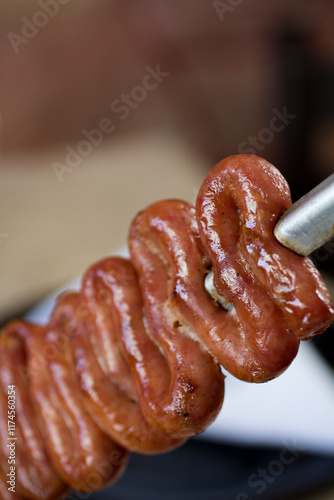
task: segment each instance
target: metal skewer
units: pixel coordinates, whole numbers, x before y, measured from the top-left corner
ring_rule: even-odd
[[[285,212],[276,225],[274,231],[275,236],[281,244],[301,255],[306,256],[327,242],[334,234],[334,174],[333,174],[321,183],[295,203]]]
[[[334,236],[334,174],[322,182],[290,207],[281,217],[277,223],[274,230],[274,234],[277,240],[284,246],[298,254],[304,256],[308,255],[323,245]],[[220,303],[223,308],[230,310],[234,305],[229,303],[222,297],[218,295],[213,283],[213,273],[211,270],[206,276],[204,285],[207,291],[213,299]]]

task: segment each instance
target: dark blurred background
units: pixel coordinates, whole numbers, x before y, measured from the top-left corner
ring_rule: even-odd
[[[209,157],[212,162],[237,151],[243,142],[269,125],[274,109],[282,111],[285,105],[289,114],[297,115],[283,132],[278,132],[265,144],[260,142],[257,151],[282,167],[292,179],[294,175],[301,181],[300,172],[315,177],[324,176],[333,170],[334,97],[332,92],[334,51],[334,4],[329,0],[270,1],[261,0],[225,1],[183,0],[176,2],[145,0],[102,0],[94,1],[62,0],[63,6],[55,0],[1,2],[0,95],[2,121],[2,143],[5,151],[20,151],[78,139],[81,129],[95,127],[102,117],[111,115],[110,104],[123,93],[128,93],[143,80],[146,65],[171,73],[148,100],[117,127],[116,134],[127,134],[144,129],[174,130]]]
[[[209,0],[94,0],[3,0],[0,4],[0,124],[1,157],[0,172],[0,321],[28,307],[64,281],[80,272],[84,264],[112,247],[103,227],[96,228],[97,221],[111,206],[102,184],[114,182],[116,191],[122,189],[112,158],[117,155],[119,165],[131,162],[136,169],[137,150],[143,152],[138,165],[143,165],[151,143],[155,147],[157,162],[183,143],[194,165],[193,184],[188,179],[189,199],[196,194],[199,164],[201,178],[219,160],[231,154],[249,152],[265,157],[279,168],[289,181],[294,201],[334,171],[334,4],[332,0]],[[74,199],[70,187],[74,177],[68,176],[62,185],[49,176],[55,159],[64,164],[66,146],[76,150],[83,139],[83,130],[91,131],[100,126],[102,120],[108,120],[109,130],[103,137],[104,158],[95,163],[95,177],[84,175],[84,169],[76,171],[76,190],[82,194]],[[334,276],[334,245],[332,241],[312,257],[332,287]],[[126,211],[129,199],[136,195],[125,190],[119,212]],[[144,173],[138,191],[150,183],[151,173]],[[179,166],[174,165],[176,183],[178,167],[182,171],[185,154],[183,149]],[[122,220],[117,245],[126,239]],[[36,214],[47,214],[48,222],[40,225]],[[334,352],[333,342],[327,336],[325,350]],[[159,194],[157,179],[147,192]],[[133,159],[119,153],[120,149],[133,151]],[[163,143],[156,140],[156,134],[173,139]],[[333,498],[333,491],[320,497],[320,492],[313,498]],[[89,208],[85,188],[88,183],[90,188]],[[138,138],[145,135],[144,146],[138,146]],[[87,228],[86,210],[92,215]],[[150,161],[154,170],[155,160],[152,155]],[[102,208],[100,197],[107,200]],[[82,221],[75,216],[82,211]],[[52,183],[52,196],[47,195]],[[110,119],[114,127],[111,133]]]

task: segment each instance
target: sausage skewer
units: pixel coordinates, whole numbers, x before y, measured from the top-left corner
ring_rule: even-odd
[[[274,229],[274,234],[276,238],[282,245],[298,254],[302,256],[307,256],[330,240],[334,235],[334,173],[326,179],[296,202],[287,209],[278,221]],[[233,304],[229,302],[223,297],[218,294],[214,286],[213,279],[214,281],[212,269],[206,276],[205,281],[205,288],[212,298],[218,302],[224,309],[229,310],[233,309]]]
[[[278,219],[291,205],[289,187],[279,171],[263,159],[248,154],[228,157],[214,167],[203,182],[194,207],[181,200],[172,199],[153,203],[137,214],[130,225],[128,241],[130,258],[107,257],[91,266],[83,276],[80,291],[66,291],[58,297],[50,317],[44,326],[16,319],[5,326],[0,333],[0,500],[11,500],[12,492],[7,489],[8,466],[15,468],[15,500],[54,500],[70,487],[86,493],[105,487],[118,479],[125,468],[129,451],[147,454],[165,452],[179,446],[188,438],[205,430],[219,413],[224,397],[224,370],[247,382],[266,382],[280,375],[296,356],[300,342],[324,331],[334,317],[334,309],[330,295],[311,260],[288,250],[277,241],[273,232]],[[216,292],[234,305],[228,312],[213,301],[203,286],[205,276],[212,267]],[[9,402],[12,390],[15,394],[15,410]],[[15,448],[15,466],[11,462]]]
[[[334,173],[330,176],[295,203],[285,212],[276,225],[274,231],[275,236],[281,244],[301,255],[306,256],[316,250],[334,236]]]

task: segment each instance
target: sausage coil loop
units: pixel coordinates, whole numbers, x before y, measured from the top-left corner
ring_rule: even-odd
[[[10,454],[8,443],[8,387],[15,386],[15,440],[16,499],[56,499],[70,487],[85,492],[101,489],[117,480],[125,469],[129,451],[147,454],[166,452],[180,446],[188,438],[203,431],[215,419],[221,408],[224,395],[224,377],[221,367],[240,379],[249,382],[265,382],[281,374],[296,356],[300,341],[323,331],[334,317],[334,311],[330,296],[319,274],[310,259],[298,256],[280,245],[274,238],[273,229],[279,217],[291,204],[289,189],[280,172],[263,159],[250,155],[238,155],[224,160],[211,170],[200,189],[195,208],[182,200],[166,200],[152,204],[134,218],[129,233],[130,258],[108,257],[90,267],[83,277],[80,292],[68,291],[59,296],[49,321],[44,327],[15,319],[3,328],[0,337],[0,496],[5,500],[14,498],[7,485]],[[204,289],[204,278],[212,267],[216,291],[234,306],[226,311]]]

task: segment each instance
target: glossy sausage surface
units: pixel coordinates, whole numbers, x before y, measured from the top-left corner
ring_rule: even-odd
[[[69,487],[85,492],[101,489],[117,480],[125,469],[129,451],[148,454],[165,452],[180,446],[188,438],[203,431],[214,420],[221,408],[224,396],[224,377],[221,367],[241,379],[250,382],[265,382],[277,376],[288,367],[297,353],[300,341],[324,330],[334,316],[331,298],[319,274],[309,259],[297,256],[280,245],[274,238],[273,229],[278,218],[291,204],[289,189],[280,172],[263,159],[249,155],[239,155],[222,161],[209,173],[200,190],[195,208],[181,200],[166,200],[152,204],[134,218],[129,233],[130,258],[108,257],[91,266],[83,277],[80,292],[64,292],[58,299],[48,323],[43,327],[16,320],[3,327],[0,338],[0,494],[4,500],[13,498],[6,488],[6,473],[8,465],[7,387],[15,384],[16,410],[15,420],[16,446],[16,499],[56,499]],[[234,305],[228,312],[214,301],[204,288],[204,277],[213,267],[216,291]]]
[[[225,315],[234,317],[234,325],[224,337],[225,346],[221,356],[216,353],[222,365],[237,377],[249,381],[266,381],[280,374],[291,362],[297,351],[299,342],[325,330],[333,317],[333,307],[330,295],[319,273],[309,258],[301,257],[282,246],[273,235],[274,227],[279,217],[291,204],[290,192],[286,181],[277,169],[263,159],[250,155],[240,155],[226,158],[213,168],[204,182],[198,195],[196,207],[200,236],[212,262],[216,291],[234,305],[234,309]]]

